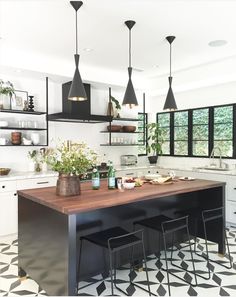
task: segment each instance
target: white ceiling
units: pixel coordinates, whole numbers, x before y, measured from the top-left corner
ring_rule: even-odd
[[[133,29],[133,67],[143,69],[145,75],[164,75],[168,70],[169,56],[169,47],[164,38],[168,35],[176,35],[176,39],[173,44],[173,70],[179,70],[225,58],[236,54],[236,40],[235,36],[236,20],[235,14],[236,10],[236,1],[198,0],[194,1],[190,0],[180,1],[174,0],[84,0],[84,4],[78,12],[79,30],[79,43],[82,65],[110,69],[117,71],[126,71],[128,60],[128,31],[123,22],[128,19],[134,19],[137,23]],[[31,52],[42,55],[73,63],[73,58],[75,43],[75,13],[68,0],[0,0],[0,44],[21,51]],[[224,47],[214,48],[208,46],[208,42],[217,39],[226,39],[229,43]],[[92,48],[93,52],[84,52],[83,48]]]

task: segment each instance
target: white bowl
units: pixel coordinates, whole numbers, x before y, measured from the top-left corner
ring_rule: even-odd
[[[6,121],[0,121],[0,127],[7,127],[8,126],[8,122]]]
[[[135,186],[135,182],[131,182],[133,183],[124,183],[124,189],[133,189]]]

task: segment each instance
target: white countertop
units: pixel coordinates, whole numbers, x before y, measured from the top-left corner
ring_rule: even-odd
[[[58,176],[58,174],[57,172],[49,171],[47,172],[11,172],[6,176],[0,176],[0,182],[2,181],[15,180],[28,179],[35,178],[50,177],[54,177]]]

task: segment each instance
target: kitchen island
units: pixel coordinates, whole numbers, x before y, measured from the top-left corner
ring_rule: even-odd
[[[207,209],[224,206],[225,183],[205,180],[183,181],[177,180],[171,184],[165,185],[154,185],[146,184],[141,187],[121,192],[117,190],[108,190],[106,181],[102,181],[100,190],[92,190],[90,182],[81,183],[81,195],[67,198],[56,196],[55,187],[20,191],[18,192],[19,217],[19,277],[25,272],[32,278],[50,295],[77,295],[77,267],[78,241],[80,236],[115,226],[121,226],[131,231],[133,221],[139,219],[156,215],[161,213],[171,217],[175,216],[176,211],[196,207]],[[97,247],[88,243],[84,253],[80,280],[87,277],[101,272],[107,269],[104,252]],[[218,243],[220,253],[224,253],[224,224],[220,222],[209,227],[209,239]],[[148,254],[156,251],[158,244],[153,240],[154,236],[148,230],[145,244]],[[120,261],[124,263],[128,260],[124,254]],[[199,225],[198,236],[202,236],[202,229]]]

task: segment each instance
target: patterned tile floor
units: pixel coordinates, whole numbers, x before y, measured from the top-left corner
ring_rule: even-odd
[[[0,238],[0,296],[45,296],[46,294],[38,285],[36,282],[29,277],[25,280],[21,282],[18,278],[17,273],[17,239],[13,236]],[[171,275],[170,277],[171,287],[171,295],[175,297],[196,296],[216,297],[217,296],[236,296],[236,263],[233,264],[233,268],[228,270],[212,262],[210,265],[211,273],[211,279],[208,281],[198,277],[198,286],[195,287],[186,283]],[[148,257],[148,266],[149,278],[152,292],[160,296],[168,296],[167,278],[165,272],[158,269],[162,266],[165,267],[164,260],[164,253],[161,252],[161,262],[153,255]],[[110,279],[106,278],[103,282],[101,274],[80,283],[80,287],[88,285],[86,288],[79,290],[79,295],[83,296],[94,295],[111,295]],[[148,296],[148,294],[142,290],[129,284],[129,268],[124,266],[117,271],[117,282],[120,287],[130,295],[141,296]],[[186,268],[192,270],[188,248],[182,248],[180,252],[177,246],[173,255],[174,263]],[[234,263],[236,260],[236,229],[233,229],[228,232],[228,236],[231,253]],[[207,276],[206,261],[201,257],[194,255],[195,267],[199,274]],[[147,288],[145,272],[133,272],[131,276],[134,282],[138,283],[142,287]],[[227,264],[228,262],[227,256],[224,258],[219,258],[216,245],[210,242],[210,257]],[[192,273],[183,273],[177,268],[171,265],[169,267],[174,274],[184,277],[194,282]],[[204,253],[204,246],[202,240],[198,240],[198,251]],[[115,290],[115,295],[122,295],[119,291]],[[170,252],[168,252],[168,257],[170,256]]]

